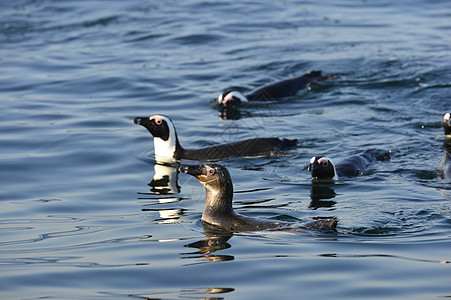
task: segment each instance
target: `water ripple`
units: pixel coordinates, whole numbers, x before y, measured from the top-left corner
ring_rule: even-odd
[[[449,1],[320,2],[278,1],[209,2],[193,0],[183,2],[103,1],[40,1],[0,2],[0,97],[2,116],[0,120],[0,203],[0,254],[2,299],[139,297],[188,298],[297,298],[301,291],[304,298],[431,298],[451,296],[449,287],[451,186],[449,180],[440,177],[439,162],[445,141],[441,124],[443,115],[449,108],[450,80]],[[201,221],[206,191],[196,179],[172,171],[157,177],[152,137],[130,121],[135,116],[165,113],[175,121],[181,145],[192,148],[261,136],[281,136],[299,139],[299,145],[288,156],[231,159],[221,162],[230,170],[234,185],[234,207],[239,213],[258,218],[272,218],[296,222],[333,214],[339,218],[338,233],[249,232],[225,236],[205,229]],[[333,75],[336,79],[319,83],[281,101],[245,105],[234,115],[219,114],[215,105],[218,94],[231,87],[245,93],[269,83],[313,70]],[[324,153],[336,162],[369,148],[389,149],[393,154],[390,162],[375,165],[356,178],[325,184],[313,183],[306,168],[310,157]]]

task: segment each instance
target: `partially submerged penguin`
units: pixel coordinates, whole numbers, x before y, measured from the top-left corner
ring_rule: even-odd
[[[206,190],[206,201],[202,216],[202,221],[208,226],[218,227],[232,232],[243,231],[257,231],[271,229],[290,229],[294,230],[298,229],[315,230],[335,230],[337,225],[338,219],[333,217],[316,220],[303,225],[294,227],[297,223],[280,222],[261,219],[257,219],[241,215],[235,212],[232,206],[233,194],[233,186],[230,174],[226,168],[218,164],[206,164],[202,165],[184,165],[179,168],[180,172],[196,177]]]
[[[154,115],[149,117],[138,117],[134,118],[133,123],[144,126],[151,133],[154,138],[155,156],[160,159],[173,159],[177,160],[184,159],[200,161],[215,161],[232,157],[252,156],[261,155],[273,155],[283,149],[297,145],[297,139],[273,138],[256,138],[225,144],[198,149],[192,150],[184,149],[179,142],[174,124],[169,117],[161,115]]]
[[[218,105],[225,107],[234,107],[244,102],[253,101],[264,101],[281,99],[287,97],[296,95],[300,90],[305,88],[316,82],[331,79],[331,76],[323,76],[321,71],[312,71],[301,76],[269,84],[257,89],[246,95],[244,95],[237,91],[231,90],[227,90],[220,94],[218,98]]]
[[[384,152],[373,149],[369,149],[361,154],[352,156],[343,160],[335,165],[330,158],[323,156],[316,156],[311,158],[308,168],[309,172],[311,172],[313,178],[320,179],[332,179],[337,180],[340,178],[346,178],[354,177],[362,173],[368,166],[376,161],[385,161],[390,159],[390,152]]]
[[[445,137],[451,137],[451,115],[450,113],[446,113],[443,118],[443,125]]]
[[[444,151],[440,160],[440,165],[443,169],[443,175],[441,175],[445,178],[451,178],[451,156],[450,152],[446,149],[444,149]]]
[[[450,113],[446,113],[443,118],[443,125],[445,138],[443,154],[440,160],[440,165],[443,169],[443,177],[446,178],[451,178],[451,155],[450,150],[451,152],[451,115]]]

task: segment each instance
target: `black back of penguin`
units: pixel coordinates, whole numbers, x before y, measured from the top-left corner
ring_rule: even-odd
[[[358,155],[354,155],[342,161],[336,165],[337,172],[339,177],[354,177],[359,175],[373,163],[377,161],[386,161],[390,159],[390,151],[381,151],[374,149],[370,149]]]
[[[199,149],[189,150],[187,149],[182,152],[182,158],[201,161],[214,161],[224,159],[231,157],[237,157],[263,155],[275,155],[282,150],[297,145],[297,139],[273,138],[255,138],[241,141],[213,146]]]
[[[267,85],[261,88],[257,89],[246,96],[248,100],[253,101],[253,100],[264,101],[270,101],[296,95],[300,90],[305,88],[316,82],[330,78],[328,76],[323,76],[321,71],[312,71],[312,72],[293,78],[284,80]]]

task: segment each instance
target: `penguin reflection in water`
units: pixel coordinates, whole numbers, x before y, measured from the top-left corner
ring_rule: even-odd
[[[340,162],[335,165],[330,158],[323,156],[316,156],[311,158],[310,163],[308,167],[308,171],[311,172],[312,177],[316,179],[332,179],[337,180],[341,178],[349,178],[357,176],[360,174],[373,163],[377,161],[386,161],[390,160],[390,151],[379,151],[374,149],[370,149],[360,154],[349,157]]]
[[[155,162],[154,167],[154,175],[151,181],[148,185],[150,186],[153,193],[157,195],[167,195],[176,194],[180,193],[180,187],[178,183],[178,164],[176,163],[168,164],[170,163]]]
[[[202,216],[203,223],[208,227],[220,228],[224,230],[232,232],[271,230],[324,230],[328,231],[335,230],[337,225],[338,219],[334,217],[320,219],[300,225],[295,223],[283,222],[252,218],[236,213],[232,207],[233,193],[233,186],[230,174],[226,168],[218,164],[205,164],[203,165],[183,165],[179,168],[180,172],[196,177],[206,190],[206,196],[205,205]]]
[[[182,255],[186,255],[182,258],[203,258],[210,262],[230,261],[235,259],[233,255],[219,254],[214,253],[221,250],[227,249],[231,247],[231,244],[227,241],[234,235],[231,233],[227,233],[215,231],[210,232],[206,230],[203,234],[207,237],[195,242],[184,245],[184,247],[195,248],[198,250],[191,252],[182,253]]]

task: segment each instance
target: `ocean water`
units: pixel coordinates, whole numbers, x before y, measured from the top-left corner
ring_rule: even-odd
[[[159,299],[436,299],[451,297],[451,180],[441,177],[439,163],[445,141],[441,124],[442,116],[451,109],[451,2],[443,0],[427,1],[272,1],[212,2],[196,0],[180,1],[77,1],[25,0],[0,3],[0,299],[111,299],[134,298]],[[279,136],[299,139],[299,145],[287,156],[230,159],[221,162],[231,173],[235,187],[234,206],[239,213],[254,217],[302,222],[318,217],[336,216],[340,221],[336,232],[247,232],[230,235],[207,232],[200,222],[205,194],[197,180],[172,168],[155,165],[152,138],[145,129],[132,123],[133,117],[161,113],[173,118],[181,143],[186,149],[262,136]],[[233,87],[245,92],[274,81],[300,75],[315,69],[336,77],[279,102],[259,103],[240,108],[240,114],[228,119],[221,116],[215,106],[215,98],[225,89]],[[391,161],[374,164],[360,177],[328,183],[313,183],[306,168],[311,157],[322,154],[336,161],[370,148],[392,151]],[[170,184],[160,186],[163,174],[170,178]]]

